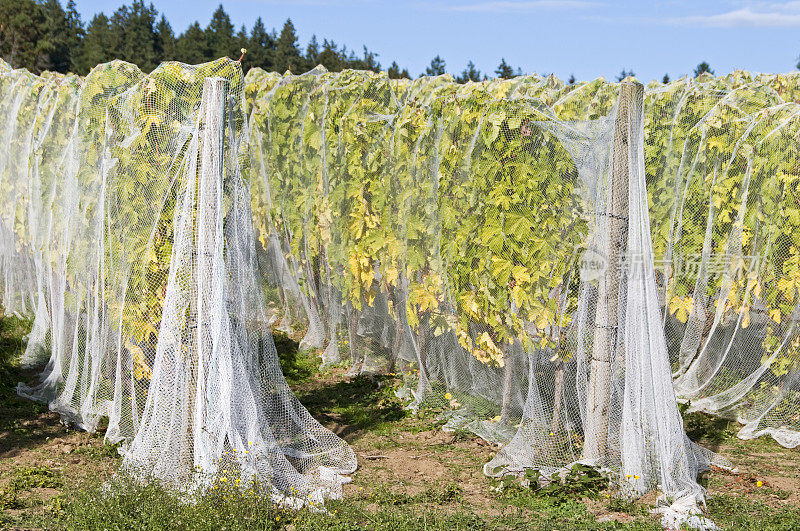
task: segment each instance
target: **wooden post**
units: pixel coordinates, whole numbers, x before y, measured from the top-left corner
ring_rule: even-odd
[[[561,430],[561,420],[563,405],[564,383],[564,362],[559,360],[556,367],[555,374],[553,405],[553,411],[550,430],[555,436],[558,436]]]
[[[503,375],[502,398],[501,405],[500,422],[505,423],[510,423],[510,408],[512,397],[513,374],[512,347],[508,342],[504,341],[501,346],[501,349],[504,363],[503,370]]]
[[[194,228],[193,270],[190,297],[189,340],[188,393],[188,417],[186,437],[184,443],[184,462],[191,465],[190,471],[199,466],[204,469],[211,464],[199,462],[199,436],[203,433],[206,416],[204,411],[207,393],[207,369],[212,355],[216,322],[221,309],[215,306],[215,298],[221,296],[223,243],[222,230],[222,203],[224,156],[224,131],[227,112],[228,80],[219,77],[205,78],[200,114],[199,159],[196,186],[196,206]],[[217,306],[223,302],[218,299]]]
[[[635,82],[623,82],[621,85],[613,138],[610,183],[610,194],[605,194],[611,204],[597,207],[598,223],[604,218],[607,237],[606,248],[602,250],[606,260],[606,268],[599,280],[594,325],[594,335],[591,358],[584,435],[583,460],[601,459],[607,454],[611,377],[613,356],[618,344],[618,321],[620,285],[623,262],[627,248],[629,176],[630,160],[639,156],[631,151],[631,146],[636,146],[635,135],[641,135],[644,86]]]

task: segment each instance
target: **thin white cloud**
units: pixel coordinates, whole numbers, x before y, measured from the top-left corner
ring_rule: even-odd
[[[464,4],[448,6],[444,9],[451,11],[504,13],[521,12],[545,9],[566,9],[585,8],[595,5],[596,2],[580,0],[541,0],[519,1],[490,1],[468,4]]]
[[[795,27],[800,26],[800,13],[791,13],[795,11],[800,11],[800,2],[791,2],[774,7],[771,11],[755,11],[749,8],[745,8],[717,14],[687,16],[668,19],[672,24],[710,27]]]
[[[761,8],[769,11],[774,10],[791,12],[794,11],[800,11],[800,1],[796,0],[785,2],[775,2],[765,3],[761,2],[750,4],[750,7]]]

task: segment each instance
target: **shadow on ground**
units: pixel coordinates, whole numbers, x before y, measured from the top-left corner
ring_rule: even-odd
[[[403,404],[394,394],[394,389],[399,382],[396,378],[387,376],[357,376],[348,378],[343,367],[331,368],[323,373],[317,372],[321,359],[306,352],[300,352],[297,341],[280,332],[274,332],[274,340],[284,375],[300,401],[316,419],[340,436],[351,442],[364,433],[378,429],[386,424],[403,419],[408,415]]]
[[[11,316],[2,316],[0,320],[0,405],[0,458],[13,457],[21,451],[45,444],[47,438],[63,434],[66,430],[58,421],[58,416],[49,412],[47,406],[18,396],[16,392],[16,386],[21,381],[30,383],[35,382],[39,370],[22,370],[16,361],[24,349],[23,335],[30,329],[30,322]]]
[[[341,380],[339,376],[332,381],[326,380],[324,384],[308,391],[301,388],[295,391],[300,401],[312,415],[330,428],[339,436],[351,442],[359,437],[362,433],[379,429],[385,424],[401,420],[408,415],[401,402],[393,394],[393,387],[387,384],[392,378],[381,376],[374,377],[357,376],[347,380]]]
[[[684,426],[686,433],[691,440],[714,452],[719,452],[724,442],[734,436],[737,428],[734,423],[726,419],[700,412],[684,413]]]

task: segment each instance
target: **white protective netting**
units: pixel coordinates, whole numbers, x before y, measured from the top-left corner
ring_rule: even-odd
[[[273,305],[299,309],[307,331],[303,344],[323,349],[323,363],[349,362],[355,372],[403,371],[412,406],[441,407],[450,427],[465,427],[506,447],[484,468],[491,476],[535,467],[548,475],[580,461],[612,471],[630,493],[658,490],[672,526],[699,510],[704,491],[694,480],[714,457],[686,439],[675,396],[654,267],[645,184],[642,91],[629,84],[628,104],[615,107],[620,86],[596,82],[571,90],[553,79],[530,78],[461,86],[440,78],[401,83],[400,97],[386,76],[362,72],[329,73],[319,68],[301,76],[287,76],[253,99],[251,157],[255,211],[266,213],[258,231],[276,290]]]
[[[620,85],[599,80],[567,86],[556,79],[536,76],[459,85],[446,76],[393,81],[380,74],[347,71],[335,75],[319,68],[306,74],[253,83],[251,158],[254,216],[270,278],[275,321],[305,330],[304,345],[323,349],[322,363],[348,362],[352,372],[403,372],[411,405],[441,408],[450,428],[464,427],[505,447],[485,469],[490,475],[531,466],[551,473],[579,460],[614,470],[627,488],[639,494],[656,488],[678,513],[694,512],[704,496],[695,475],[712,462],[728,464],[685,439],[675,397],[690,401],[693,408],[743,421],[742,438],[767,433],[791,447],[800,433],[796,353],[797,259],[797,131],[798,76],[709,75],[648,86],[636,111],[617,107]]]
[[[800,443],[797,321],[800,284],[800,210],[798,198],[798,76],[734,74],[642,86],[598,80],[572,85],[538,75],[459,85],[449,76],[394,81],[373,72],[312,70],[304,75],[227,72],[232,61],[192,67],[168,63],[146,77],[129,65],[117,62],[97,67],[87,78],[36,76],[3,68],[0,134],[11,147],[0,155],[2,278],[6,310],[36,313],[26,362],[50,355],[41,387],[20,391],[51,402],[52,407],[89,430],[108,415],[110,439],[130,441],[125,467],[182,485],[197,465],[203,471],[233,470],[246,479],[268,476],[280,492],[298,482],[308,491],[336,490],[338,475],[355,467],[352,452],[312,420],[288,391],[279,369],[267,326],[303,333],[302,347],[321,349],[323,364],[347,363],[351,373],[402,373],[410,406],[439,408],[449,429],[466,428],[504,447],[484,469],[491,476],[534,467],[549,475],[579,461],[609,470],[627,493],[658,491],[666,524],[674,527],[696,514],[704,499],[697,472],[725,461],[689,442],[676,402],[744,422],[740,437],[769,434],[788,447]],[[229,78],[227,99],[223,87],[200,89],[212,74]]]
[[[107,417],[106,439],[123,443],[123,472],[189,492],[223,481],[258,488],[275,499],[295,505],[341,495],[342,476],[355,470],[355,455],[345,443],[314,420],[293,395],[282,374],[270,330],[256,258],[247,177],[248,134],[243,77],[239,63],[226,59],[198,66],[167,62],[145,76],[135,66],[117,61],[98,66],[84,79],[49,75],[41,78],[16,70],[2,72],[2,133],[10,149],[2,150],[2,275],[5,309],[36,314],[24,361],[33,364],[50,355],[39,386],[19,386],[20,394],[45,401],[66,420],[92,432]]]
[[[737,73],[721,80],[706,76],[695,81],[684,81],[652,89],[646,101],[648,105],[645,152],[650,198],[650,214],[660,281],[659,299],[664,311],[664,328],[669,346],[677,394],[690,401],[691,408],[729,417],[745,424],[738,436],[746,439],[769,433],[783,446],[794,447],[800,444],[800,410],[798,372],[798,249],[798,142],[798,75],[757,77]]]

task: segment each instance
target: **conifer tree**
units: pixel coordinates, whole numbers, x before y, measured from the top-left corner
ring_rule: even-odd
[[[249,42],[249,38],[246,26],[242,24],[239,30],[236,34],[235,39],[235,55],[229,57],[236,59],[241,56],[241,49],[247,49]]]
[[[18,68],[24,67],[34,72],[39,72],[43,65],[48,45],[43,39],[43,34],[45,23],[45,15],[40,5],[31,0],[0,0],[0,22],[2,26],[0,33],[0,56],[13,67]]]
[[[235,59],[239,57],[237,43],[234,33],[234,27],[229,16],[225,11],[221,3],[213,14],[210,22],[205,31],[206,41],[211,60],[212,59],[229,56]]]
[[[70,60],[69,71],[77,71],[75,62],[76,56],[81,44],[82,40],[85,36],[84,28],[74,0],[68,0],[66,8],[66,22],[65,27],[67,32],[66,45],[70,50]]]
[[[146,6],[142,0],[134,0],[130,6],[122,6],[111,16],[111,31],[118,38],[115,57],[136,64],[143,72],[150,72],[158,65],[159,59],[156,55],[156,43],[157,39],[155,24],[157,12],[153,5]]]
[[[208,61],[211,56],[206,40],[206,35],[196,20],[178,38],[176,48],[178,60],[190,64],[196,64]]]
[[[624,68],[619,75],[617,77],[617,82],[621,82],[622,81],[628,77],[635,77],[635,73],[632,70],[628,71]]]
[[[399,66],[396,61],[393,61],[387,71],[388,77],[391,79],[403,79],[401,78],[410,79],[411,76],[406,68],[401,71]]]
[[[694,77],[697,77],[706,72],[713,75],[714,71],[710,67],[709,63],[703,61],[698,64],[694,71]]]
[[[41,50],[40,63],[39,67],[43,70],[49,70],[64,73],[68,72],[72,65],[72,53],[79,43],[81,29],[79,18],[75,19],[77,15],[74,2],[70,1],[72,20],[68,20],[67,12],[63,8],[58,0],[47,0],[40,4],[44,17],[44,23],[38,44]],[[70,27],[74,24],[78,27]]]
[[[316,60],[317,64],[323,65],[327,70],[334,72],[341,71],[344,66],[344,64],[336,43],[332,40],[324,39],[321,52],[317,56]]]
[[[362,57],[357,57],[352,51],[345,61],[346,67],[361,70],[370,70],[376,72],[380,72],[380,64],[377,60],[378,55],[376,53],[372,52],[365,46],[363,46],[363,53]]]
[[[171,26],[163,14],[162,15],[156,27],[156,54],[159,61],[171,61],[177,59],[177,41],[175,35]]]
[[[441,75],[445,73],[446,64],[444,60],[438,55],[436,55],[427,68],[424,75],[431,76],[436,76]]]
[[[316,35],[312,35],[312,37],[306,49],[305,57],[308,69],[315,67],[318,64],[317,59],[319,55],[319,44]]]
[[[469,81],[478,82],[481,78],[481,73],[470,59],[465,69],[456,79],[458,83],[465,83]]]
[[[98,64],[112,60],[117,46],[117,36],[112,32],[109,19],[104,13],[98,13],[91,20],[86,30],[86,35],[82,40],[77,54],[73,59],[74,66],[76,73],[83,75],[87,74],[92,68]]]
[[[504,58],[501,58],[501,62],[495,70],[495,74],[500,78],[505,79],[509,79],[514,77],[514,69],[506,62]]]
[[[275,66],[278,72],[283,72],[288,70],[296,74],[300,71],[302,64],[302,59],[298,44],[298,39],[292,19],[287,19],[276,42],[276,57]]]
[[[247,49],[246,64],[255,67],[260,67],[266,70],[274,70],[275,39],[273,35],[267,31],[265,26],[261,17],[258,17],[255,22],[251,30],[248,42]]]

